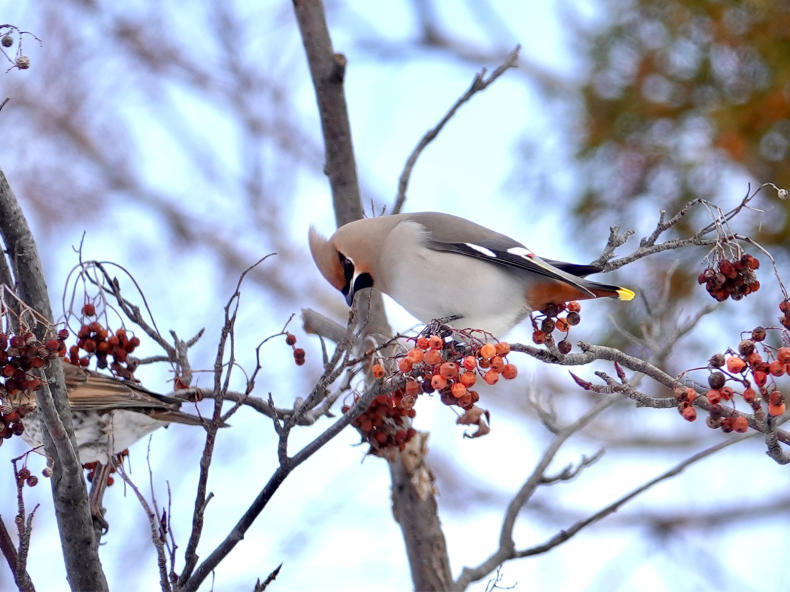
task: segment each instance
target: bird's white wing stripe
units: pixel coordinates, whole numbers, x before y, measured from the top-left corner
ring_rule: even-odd
[[[488,257],[495,259],[498,257],[495,252],[485,247],[472,243],[463,243],[468,247]]]
[[[532,253],[528,248],[521,246],[509,248],[506,252],[513,255],[531,259],[534,257],[534,253]]]

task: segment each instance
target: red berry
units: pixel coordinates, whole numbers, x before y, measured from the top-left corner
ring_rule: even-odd
[[[785,372],[785,364],[777,359],[771,362],[769,366],[769,370],[770,374],[776,377],[782,376]]]
[[[459,376],[459,382],[465,386],[469,387],[473,386],[476,382],[477,377],[474,371],[467,371]]]
[[[444,340],[437,335],[431,335],[428,340],[428,344],[430,349],[437,350],[442,349],[444,345]]]
[[[745,368],[746,364],[743,359],[737,356],[730,356],[727,360],[727,368],[729,372],[734,373],[739,373]]]
[[[480,348],[479,353],[480,357],[486,360],[488,360],[496,355],[496,349],[494,345],[489,343],[486,343]]]
[[[494,385],[499,379],[499,373],[490,368],[485,374],[483,378],[486,383],[490,385]]]
[[[448,379],[455,378],[458,374],[458,365],[453,362],[444,362],[440,367],[439,371],[442,376]]]
[[[412,371],[413,365],[410,359],[405,357],[398,360],[398,368],[401,373],[406,374]]]
[[[292,334],[287,332],[285,340],[287,345],[291,346],[295,345],[296,341],[297,341],[296,337]]]
[[[517,367],[513,364],[506,364],[503,368],[502,373],[502,377],[509,380],[513,379],[517,376],[518,370],[517,372]]]
[[[431,387],[435,390],[440,390],[444,389],[447,385],[447,381],[444,377],[439,374],[435,374],[431,379]]]
[[[745,433],[748,429],[748,421],[746,417],[740,415],[732,418],[732,427],[735,432],[740,433]]]
[[[419,395],[421,391],[421,387],[419,382],[412,380],[408,380],[404,388],[405,394],[412,397]]]
[[[689,405],[683,408],[680,412],[683,418],[690,422],[695,420],[697,416],[696,410],[693,406]]]
[[[424,350],[417,348],[413,348],[407,352],[407,358],[413,363],[411,364],[416,364],[422,361],[424,356]]]
[[[499,342],[495,345],[496,355],[501,356],[507,356],[511,350],[509,342]]]
[[[442,362],[442,356],[440,350],[430,349],[424,353],[423,359],[425,363],[431,366],[434,366]]]
[[[95,315],[96,314],[96,310],[94,304],[90,303],[86,303],[83,307],[82,309],[82,313],[86,316],[90,317]]]
[[[371,371],[374,378],[379,379],[384,377],[385,373],[383,366],[381,364],[377,363],[372,366]]]

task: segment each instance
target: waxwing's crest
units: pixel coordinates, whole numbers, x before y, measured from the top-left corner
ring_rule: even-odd
[[[331,242],[325,239],[312,225],[309,230],[309,246],[314,260],[318,268],[327,281],[338,290],[342,290],[346,284],[346,280],[343,268],[339,259],[338,252]]]

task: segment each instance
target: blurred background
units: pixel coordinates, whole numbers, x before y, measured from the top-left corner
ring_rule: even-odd
[[[403,163],[424,132],[435,125],[483,67],[492,70],[520,43],[520,65],[464,106],[422,155],[412,174],[405,211],[438,210],[463,216],[512,236],[545,257],[585,263],[597,258],[613,225],[649,235],[663,209],[671,213],[691,198],[704,197],[729,210],[758,182],[790,186],[790,1],[592,0],[551,2],[400,0],[384,3],[325,0],[334,49],[347,55],[346,91],[365,210],[369,215],[393,204]],[[226,303],[243,268],[273,252],[243,286],[236,353],[242,366],[254,368],[254,347],[306,306],[345,322],[345,304],[314,269],[305,240],[310,224],[329,235],[334,225],[314,95],[291,2],[30,1],[0,0],[0,20],[37,35],[20,37],[31,68],[0,72],[2,148],[0,163],[36,234],[56,312],[80,242],[84,259],[115,260],[136,277],[161,328],[186,338],[207,329],[191,354],[194,369],[211,369]],[[691,467],[549,553],[504,565],[500,584],[524,590],[783,590],[790,585],[785,553],[790,492],[787,470],[767,458],[757,437]],[[284,561],[272,590],[408,590],[411,586],[403,544],[390,510],[388,467],[365,453],[356,433],[348,429],[290,476],[245,538],[216,572],[215,590],[246,590]],[[591,403],[562,369],[548,368],[514,355],[520,378],[480,394],[492,415],[492,433],[479,440],[464,439],[453,412],[427,396],[418,404],[417,428],[431,432],[429,455],[454,572],[479,563],[496,548],[503,509],[538,460],[549,435],[526,403],[529,392],[550,396],[561,417],[570,422]],[[679,324],[713,301],[695,281],[708,251],[688,249],[639,262],[605,278],[637,290],[636,302],[586,302],[572,339],[612,344],[666,366],[670,374],[705,365],[712,354],[734,346],[755,324],[776,325],[780,292],[764,256],[760,291],[741,302],[723,302],[690,333],[668,348]],[[605,448],[605,457],[574,480],[541,489],[523,514],[516,533],[519,548],[536,544],[726,436],[668,410],[639,409],[625,401],[571,441],[558,457],[556,470]],[[269,420],[243,409],[218,441],[201,557],[209,553],[259,491],[276,464],[276,439]],[[174,535],[183,546],[188,534],[202,440],[200,432],[174,425],[131,448],[130,471],[143,490],[148,492],[148,456],[160,505],[171,489]],[[105,495],[110,531],[103,541],[102,558],[112,590],[159,590],[155,557],[144,515],[133,495],[118,482]],[[298,315],[290,326],[307,352],[307,365],[298,368],[282,339],[267,343],[256,393],[286,407],[307,393],[321,371],[319,342],[301,331]],[[27,492],[29,505],[39,502],[28,569],[40,590],[64,589],[65,582],[46,482]],[[766,190],[733,225],[773,252],[780,270],[788,268],[788,206]],[[9,460],[26,449],[15,440],[0,448],[0,516],[11,525],[16,505]],[[166,367],[138,371],[147,388],[162,392],[173,389]],[[708,223],[711,215],[699,207],[676,230],[681,233]],[[294,433],[292,453],[329,423]],[[415,321],[392,305],[394,328],[406,331]],[[509,335],[511,341],[530,341],[525,326]],[[14,586],[7,570],[0,570],[0,589]],[[144,340],[141,354],[159,352]],[[593,379],[589,366],[575,372]],[[636,249],[636,237],[620,251]]]

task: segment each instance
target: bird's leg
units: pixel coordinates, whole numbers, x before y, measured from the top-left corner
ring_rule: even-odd
[[[89,497],[91,512],[93,518],[94,524],[100,527],[102,536],[108,531],[109,525],[104,516],[104,510],[102,503],[104,492],[107,486],[107,480],[114,467],[113,460],[106,464],[101,463],[97,463],[94,474]]]

